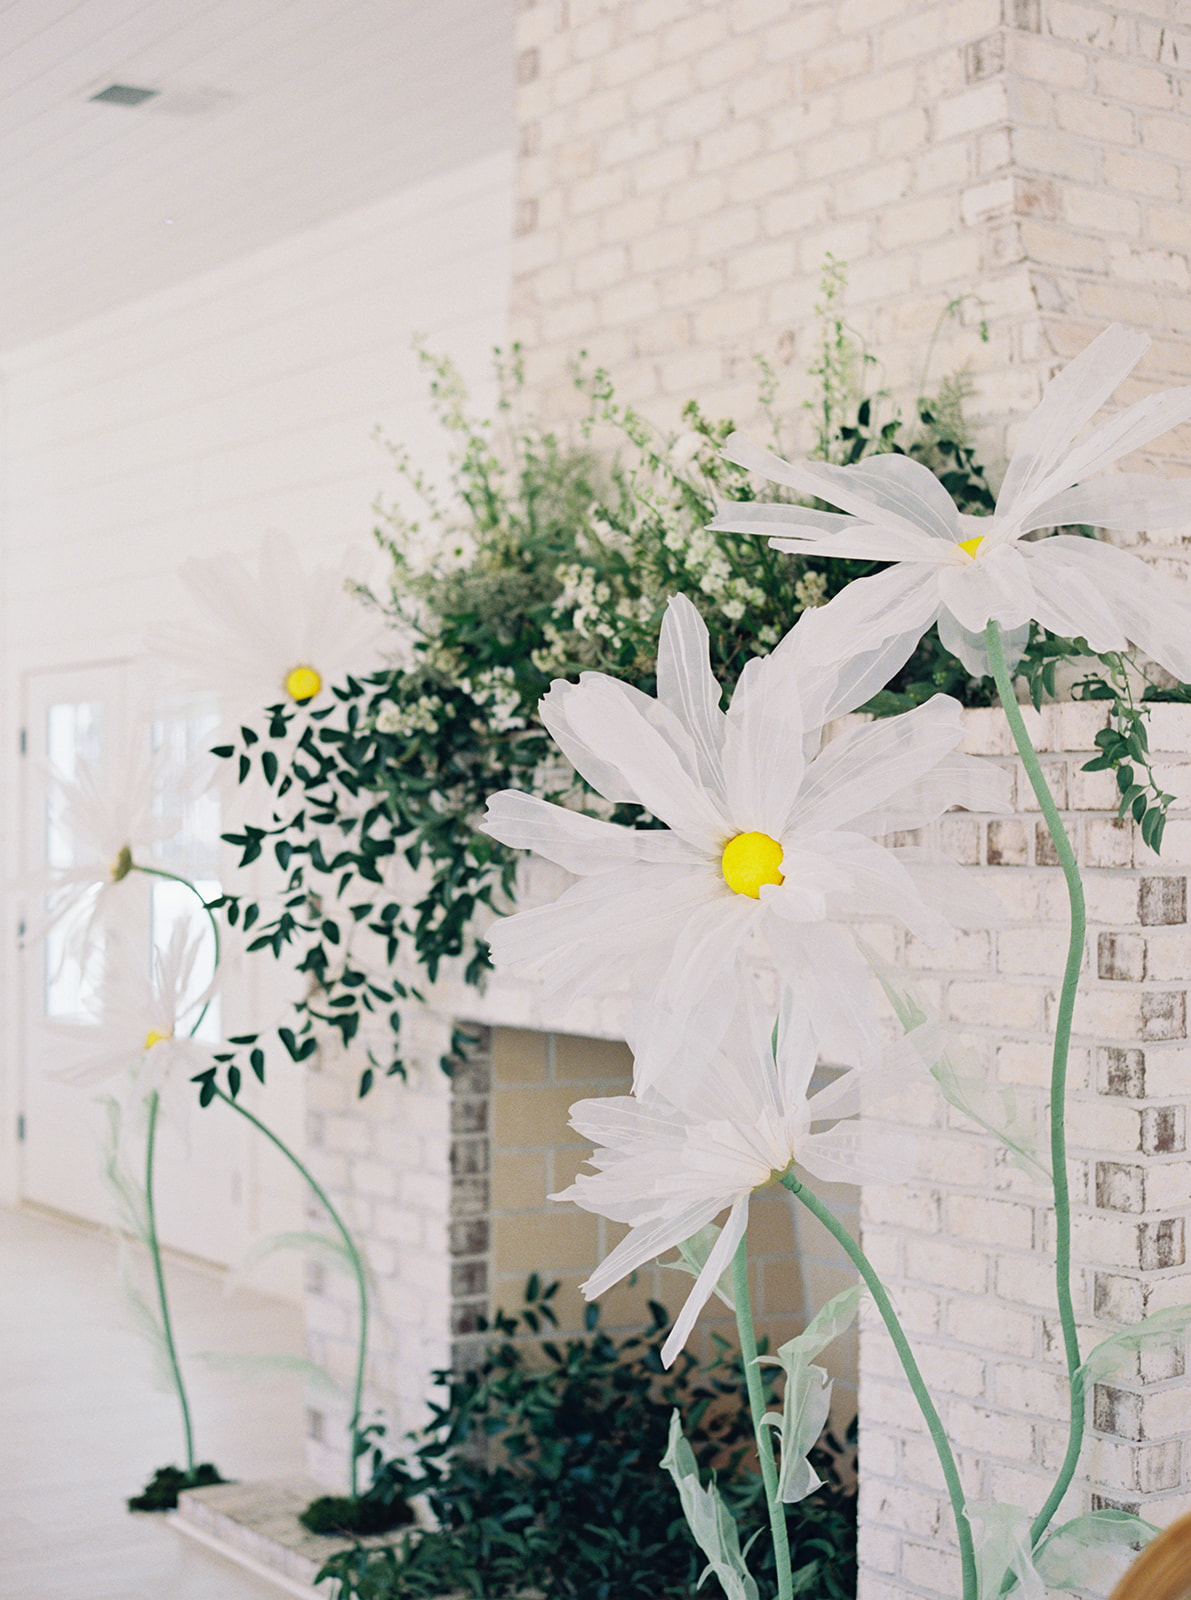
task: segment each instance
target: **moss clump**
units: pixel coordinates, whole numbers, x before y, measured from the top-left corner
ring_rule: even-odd
[[[152,1512],[176,1509],[179,1493],[189,1489],[227,1482],[212,1463],[200,1463],[189,1472],[172,1465],[157,1469],[140,1494],[127,1500],[128,1510]]]

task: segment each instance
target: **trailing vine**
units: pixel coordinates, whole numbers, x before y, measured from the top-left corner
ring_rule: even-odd
[[[450,497],[443,497],[400,448],[390,451],[398,477],[423,507],[418,518],[379,502],[376,537],[393,565],[387,594],[361,596],[384,611],[392,627],[395,663],[389,670],[335,687],[333,705],[315,712],[278,705],[217,750],[244,782],[254,773],[271,794],[271,817],[227,836],[245,866],[267,854],[285,876],[279,904],[228,893],[219,901],[231,925],[250,935],[248,948],[289,963],[308,984],[280,1041],[295,1061],[311,1056],[325,1032],[365,1051],[359,1092],[368,1092],[378,1072],[404,1075],[401,1009],[452,962],[466,983],[481,984],[490,963],[475,920],[513,893],[515,867],[509,852],[472,828],[489,794],[510,786],[581,807],[591,802],[572,773],[561,771],[536,709],[551,681],[596,668],[653,692],[659,622],[669,595],[690,593],[708,621],[714,672],[729,694],[751,653],[771,648],[806,608],[821,604],[878,563],[794,557],[771,550],[766,542],[707,530],[719,501],[753,497],[747,474],[720,454],[733,423],[711,419],[691,400],[676,434],[665,435],[617,397],[606,371],[580,371],[574,380],[588,407],[577,447],[523,417],[519,353],[496,354],[499,396],[493,421],[474,417],[460,376],[448,360],[420,350],[436,415],[450,442]],[[962,420],[969,384],[962,373],[919,402],[913,427],[896,412],[880,421],[883,396],[856,394],[854,373],[868,369],[838,311],[843,267],[828,261],[820,308],[825,335],[816,374],[823,400],[814,407],[820,455],[844,466],[875,452],[904,452],[930,467],[964,512],[991,512],[995,497]],[[1111,717],[1090,767],[1116,770],[1122,803],[1157,850],[1169,799],[1149,768],[1142,715],[1119,658],[1108,657],[1076,687],[1079,697],[1111,700]],[[993,703],[992,679],[973,680],[931,631],[895,680],[867,708],[880,715],[901,711],[943,691],[970,705]],[[1082,641],[1053,640],[1035,628],[1018,671],[1035,701],[1053,692],[1059,662],[1088,652]],[[263,1078],[264,1057],[256,1035],[241,1035],[220,1058],[233,1097],[246,1068]],[[760,397],[772,420],[776,379],[761,362]],[[610,463],[593,448],[611,432],[621,445]],[[443,1063],[446,1070],[464,1042],[458,1035]]]

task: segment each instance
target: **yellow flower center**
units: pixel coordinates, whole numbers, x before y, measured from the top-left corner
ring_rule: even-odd
[[[110,881],[115,882],[122,881],[133,869],[134,865],[130,848],[127,844],[122,846],[109,867]]]
[[[735,836],[724,848],[721,865],[724,878],[732,891],[758,899],[762,885],[769,884],[779,885],[785,880],[780,869],[784,851],[779,843],[766,834],[758,832],[747,832]]]
[[[311,666],[303,664],[295,667],[287,674],[284,685],[286,693],[295,701],[302,702],[310,699],[317,695],[323,685],[320,674]]]
[[[172,1038],[172,1033],[163,1033],[156,1030],[150,1030],[146,1035],[144,1047],[146,1051],[150,1050],[159,1043],[166,1042]]]
[[[983,541],[985,536],[979,535],[959,542],[958,547],[966,553],[970,558],[974,559],[978,548]]]

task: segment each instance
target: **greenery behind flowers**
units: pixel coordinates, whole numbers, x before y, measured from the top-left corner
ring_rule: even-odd
[[[674,1600],[694,1594],[703,1562],[688,1533],[672,1483],[659,1469],[674,1406],[683,1408],[688,1436],[703,1470],[715,1469],[718,1488],[747,1535],[764,1527],[767,1512],[759,1478],[748,1466],[752,1434],[738,1361],[724,1348],[704,1366],[686,1351],[668,1373],[659,1360],[669,1314],[651,1302],[651,1323],[642,1333],[617,1341],[598,1328],[598,1307],[588,1307],[584,1338],[553,1339],[555,1284],[544,1285],[534,1276],[519,1315],[495,1314],[486,1356],[476,1369],[436,1375],[444,1396],[403,1460],[374,1451],[372,1495],[378,1499],[423,1497],[438,1531],[409,1533],[382,1550],[356,1548],[331,1559],[320,1576],[340,1579],[342,1600],[426,1600],[447,1593],[481,1594],[492,1600],[536,1590],[547,1600]],[[850,1455],[827,1436],[813,1455],[824,1486],[787,1512],[796,1566],[795,1593],[816,1600],[844,1600],[855,1592],[855,1494]],[[760,1539],[754,1547],[754,1571],[765,1595],[774,1592],[771,1548]],[[702,1593],[719,1592],[712,1580]]]
[[[489,961],[472,919],[514,888],[512,854],[471,826],[490,794],[509,786],[582,806],[587,800],[538,721],[537,704],[553,680],[598,668],[653,693],[657,637],[665,602],[677,592],[694,598],[709,627],[713,670],[729,694],[750,654],[770,649],[808,607],[820,604],[877,563],[796,557],[771,550],[765,541],[707,530],[718,500],[754,498],[747,474],[719,454],[733,423],[711,419],[691,400],[677,435],[663,435],[616,396],[609,375],[598,370],[575,377],[588,406],[579,445],[567,444],[522,411],[522,374],[516,350],[498,359],[496,420],[477,419],[451,362],[422,350],[433,407],[450,443],[450,493],[440,496],[402,449],[392,449],[394,468],[423,509],[417,518],[380,504],[377,536],[393,562],[388,594],[369,597],[393,622],[394,668],[335,689],[335,706],[309,715],[279,706],[219,753],[237,762],[241,782],[255,767],[274,794],[273,817],[231,836],[245,864],[270,851],[287,876],[282,908],[271,916],[245,897],[226,897],[227,916],[251,934],[251,947],[292,963],[308,979],[295,1026],[279,1033],[295,1060],[313,1052],[320,1027],[369,1047],[359,1092],[370,1089],[376,1071],[403,1073],[400,1007],[411,991],[394,968],[436,979],[443,961],[460,959],[466,982],[481,982]],[[847,465],[875,452],[903,452],[929,465],[965,512],[988,513],[995,500],[964,424],[965,377],[953,377],[906,422],[881,396],[859,393],[868,363],[839,313],[844,270],[829,260],[818,310],[823,333],[812,412],[819,456]],[[1075,692],[1112,700],[1112,728],[1093,764],[1115,769],[1121,797],[1157,849],[1169,799],[1149,773],[1143,717],[1116,658],[1104,658]],[[933,629],[869,710],[890,715],[944,691],[971,705],[993,702],[992,680],[975,681],[941,646]],[[1059,662],[1087,652],[1081,641],[1055,641],[1035,629],[1018,672],[1036,703],[1054,689]],[[242,1050],[259,1076],[264,1056],[246,1035],[222,1059],[234,1095]],[[775,374],[759,362],[759,398],[777,437]],[[596,433],[621,442],[611,463],[590,447]],[[296,714],[302,729],[293,761],[279,759]],[[650,827],[653,819],[619,808],[615,817]]]

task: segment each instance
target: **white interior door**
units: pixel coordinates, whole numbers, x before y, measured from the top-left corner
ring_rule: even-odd
[[[116,1220],[119,1208],[104,1169],[111,1156],[109,1101],[124,1096],[124,1075],[90,1089],[65,1082],[56,1073],[103,1048],[103,1027],[94,1010],[106,955],[101,941],[89,941],[86,956],[72,942],[69,920],[27,944],[24,960],[23,1004],[21,1193],[32,1201],[103,1224]],[[51,768],[72,781],[83,763],[100,772],[138,740],[150,749],[169,744],[181,767],[211,743],[212,717],[201,708],[175,705],[156,717],[131,717],[127,663],[28,674],[26,682],[25,847],[32,883],[52,868],[71,865],[78,845],[49,774]],[[186,1088],[182,1129],[162,1121],[158,1138],[155,1190],[160,1238],[168,1246],[224,1264],[241,1258],[249,1239],[252,1202],[249,1182],[258,1165],[247,1124],[218,1105],[199,1111],[196,1092]],[[219,888],[220,817],[213,792],[190,799],[171,789],[161,801],[175,830],[155,847],[152,865],[192,881],[208,897]],[[176,918],[194,917],[196,928],[207,928],[197,898],[179,883],[134,872],[118,886],[127,934],[147,976],[151,972],[154,946],[166,943]],[[143,1179],[144,1132],[133,1125],[121,1143],[126,1168],[138,1181]],[[198,1036],[215,1043],[223,1034],[222,1008],[235,1007],[234,995],[215,999]],[[200,989],[210,980],[212,937],[206,930],[207,948],[196,963],[195,982]],[[30,894],[25,923],[33,930],[45,914],[45,895]]]

